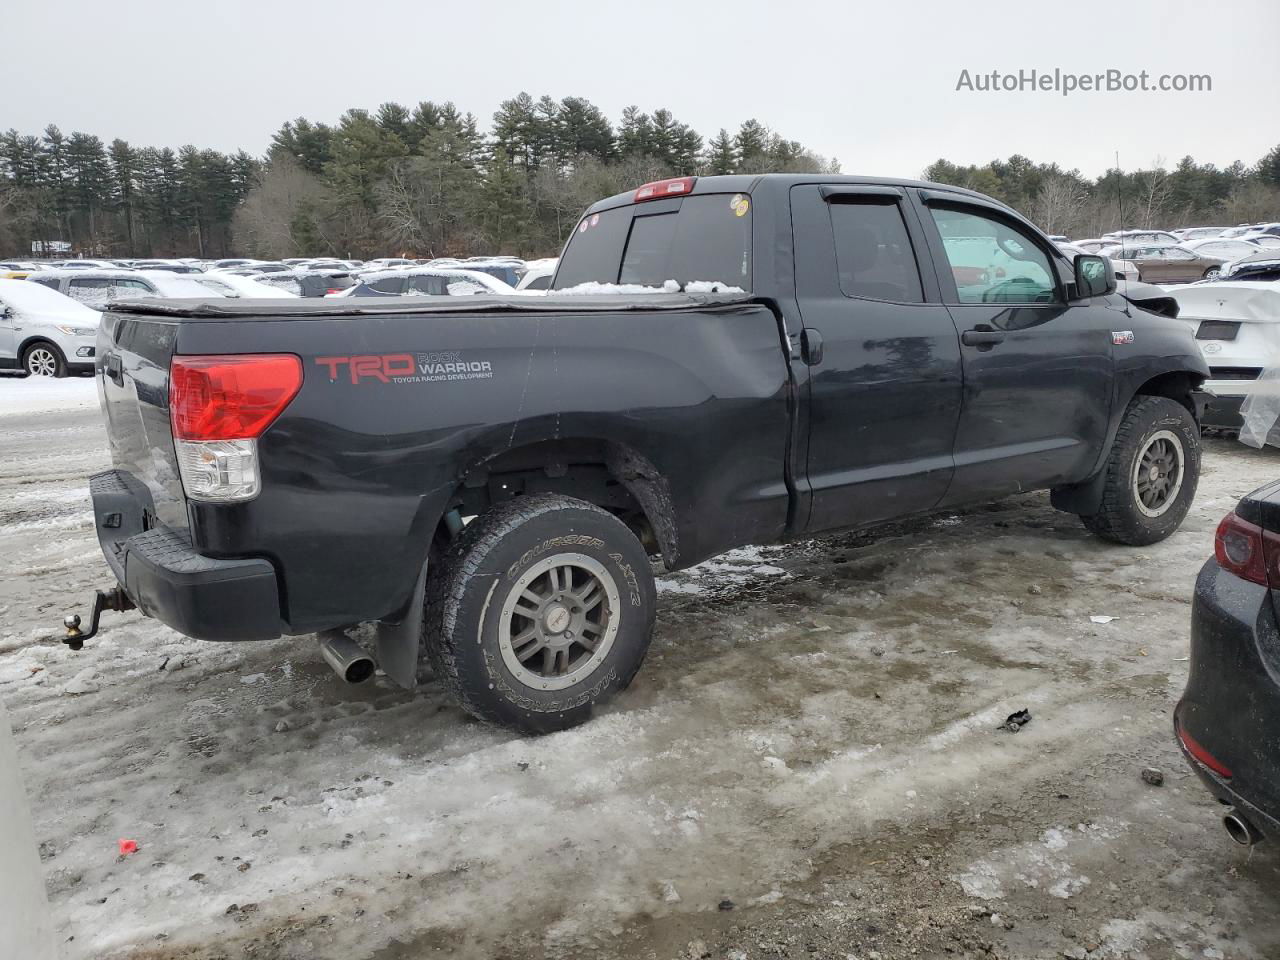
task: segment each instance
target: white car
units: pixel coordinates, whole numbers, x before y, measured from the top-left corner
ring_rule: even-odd
[[[95,345],[100,318],[99,313],[49,288],[26,280],[0,279],[0,368],[17,369],[29,375],[62,377],[72,373],[92,372]]]
[[[516,291],[548,291],[558,265],[558,258],[550,258],[544,260],[530,261],[527,266],[527,270],[516,286]]]
[[[1105,233],[1102,239],[1108,239],[1117,244],[1123,242],[1125,246],[1159,244],[1179,244],[1179,238],[1171,232],[1162,230],[1150,229],[1132,229]]]
[[[31,275],[27,282],[45,286],[97,310],[101,310],[112,300],[145,297],[187,298],[209,298],[211,291],[194,279],[205,274],[187,275],[158,270],[152,271],[113,268],[98,270],[50,270]]]
[[[190,276],[191,280],[206,288],[207,293],[230,298],[296,298],[297,295],[279,287],[259,282],[255,276],[238,274],[228,271],[214,271],[214,272]]]
[[[1172,232],[1184,242],[1192,240],[1218,238],[1222,236],[1223,232],[1230,228],[1224,227],[1191,227],[1178,229]]]
[[[402,267],[412,267],[418,264],[413,260],[402,258],[376,258],[365,262],[364,268],[368,270],[383,270]]]
[[[1237,430],[1241,425],[1240,409],[1242,402],[1258,388],[1257,381],[1264,368],[1276,364],[1277,337],[1280,333],[1280,285],[1264,282],[1226,280],[1169,288],[1168,292],[1179,304],[1178,320],[1189,326],[1211,372],[1203,387],[1213,395],[1207,404],[1203,421],[1206,426]]]

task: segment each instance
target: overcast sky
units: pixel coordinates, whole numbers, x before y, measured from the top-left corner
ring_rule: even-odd
[[[1192,0],[1033,3],[877,2],[612,2],[605,0],[467,3],[233,0],[42,2],[5,3],[0,19],[0,126],[37,134],[49,123],[146,146],[196,145],[261,154],[281,122],[297,116],[333,122],[347,107],[375,108],[383,101],[452,100],[487,126],[497,105],[516,93],[586,96],[615,122],[623,106],[666,107],[707,137],[752,115],[782,134],[840,161],[845,172],[913,177],[938,156],[966,164],[1019,153],[1094,175],[1111,165],[1116,150],[1125,169],[1191,154],[1200,161],[1253,163],[1280,140],[1276,99],[1280,84],[1280,1],[1246,0],[1228,5]],[[1032,69],[1090,74],[1111,68],[1130,73],[1211,75],[1211,93],[957,92],[959,75]]]

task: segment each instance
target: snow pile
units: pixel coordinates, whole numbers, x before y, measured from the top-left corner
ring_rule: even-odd
[[[43,377],[21,377],[5,376],[0,378],[0,416],[97,408],[98,398],[95,379],[86,377],[71,377],[59,379]]]

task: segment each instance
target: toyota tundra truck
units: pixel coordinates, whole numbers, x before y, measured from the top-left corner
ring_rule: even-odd
[[[91,479],[92,498],[103,555],[119,584],[96,607],[136,608],[193,638],[236,642],[334,632],[371,622],[380,667],[399,684],[413,685],[421,659],[473,715],[531,733],[577,725],[633,679],[649,646],[655,614],[654,568],[682,569],[736,546],[779,543],[1042,489],[1100,538],[1124,545],[1154,544],[1179,528],[1195,493],[1200,466],[1198,415],[1207,369],[1187,327],[1118,293],[1108,261],[1089,255],[1067,260],[1040,230],[1007,206],[968,190],[921,182],[823,174],[672,178],[597,202],[577,222],[546,296],[113,302],[103,316],[95,364],[114,468]]]

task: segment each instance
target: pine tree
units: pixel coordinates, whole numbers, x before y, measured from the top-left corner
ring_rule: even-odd
[[[757,163],[766,156],[769,139],[769,130],[755,119],[749,119],[742,124],[734,140],[734,145],[738,160],[738,165]]]
[[[123,139],[114,139],[109,148],[112,176],[111,201],[119,216],[123,219],[128,256],[136,256],[136,248],[134,232],[135,206],[138,187],[139,159],[137,152]]]
[[[713,175],[726,175],[737,171],[738,155],[734,140],[725,128],[721,128],[717,135],[708,146],[708,152],[706,160],[708,172]]]

